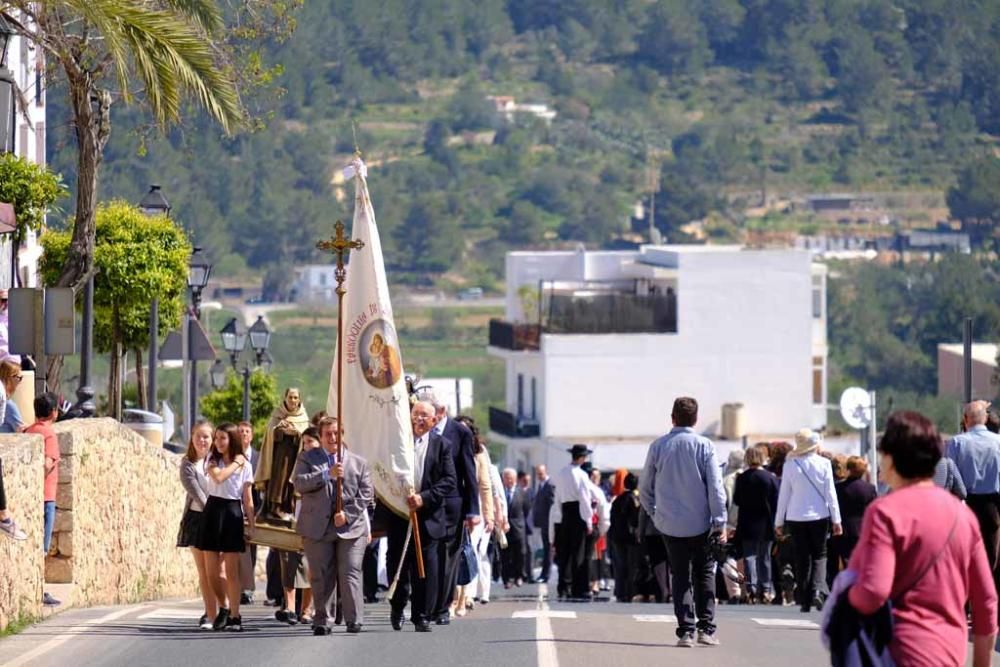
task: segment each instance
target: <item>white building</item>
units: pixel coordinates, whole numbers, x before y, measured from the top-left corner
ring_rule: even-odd
[[[20,94],[17,104],[17,121],[14,135],[15,153],[34,163],[46,165],[46,118],[44,74],[44,59],[41,50],[19,36],[14,36],[8,48],[8,67],[13,74]],[[20,277],[19,286],[34,287],[39,285],[37,265],[41,255],[41,249],[35,232],[29,232],[18,251],[18,273]],[[11,244],[6,240],[1,240],[0,248],[0,287],[11,287]]]
[[[336,303],[337,299],[336,290],[336,280],[335,276],[336,266],[332,264],[323,264],[319,265],[305,265],[295,269],[296,278],[292,286],[292,300],[298,303]]]
[[[506,406],[490,410],[491,441],[507,445],[507,462],[523,468],[537,463],[564,464],[566,447],[575,442],[587,443],[595,450],[594,461],[599,468],[642,467],[649,442],[670,429],[670,412],[675,396],[694,395],[700,403],[699,430],[713,435],[721,432],[723,405],[740,402],[735,436],[751,433],[793,433],[804,426],[819,427],[826,425],[826,270],[805,249],[751,250],[726,246],[645,246],[634,252],[513,252],[506,257],[506,321],[491,321],[489,353],[506,361]]]

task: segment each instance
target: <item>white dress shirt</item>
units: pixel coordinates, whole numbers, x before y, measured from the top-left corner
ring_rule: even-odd
[[[554,540],[555,533],[554,526],[562,521],[562,504],[570,502],[578,502],[580,517],[588,527],[592,525],[594,513],[592,502],[595,498],[590,489],[592,485],[587,475],[582,471],[578,465],[569,464],[557,472],[552,481],[554,485],[554,500],[550,515],[550,540]]]
[[[414,483],[416,491],[419,492],[421,489],[425,461],[429,440],[429,433],[425,433],[424,435],[416,439],[414,446]]]

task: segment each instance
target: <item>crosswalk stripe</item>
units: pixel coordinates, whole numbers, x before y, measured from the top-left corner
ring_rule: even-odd
[[[195,610],[174,609],[166,608],[157,608],[144,614],[138,616],[138,620],[147,620],[154,619],[158,620],[175,619],[199,620],[200,614]]]
[[[512,618],[551,618],[574,619],[578,618],[576,612],[570,611],[548,610],[526,610],[516,611],[512,613]]]
[[[806,629],[819,629],[820,626],[816,623],[811,621],[798,619],[774,619],[752,618],[751,620],[759,625],[771,627],[801,628]]]
[[[676,622],[676,618],[669,615],[648,615],[633,615],[633,620],[640,622],[672,623]]]

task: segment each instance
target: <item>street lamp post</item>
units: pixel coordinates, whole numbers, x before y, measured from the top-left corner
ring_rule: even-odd
[[[224,348],[229,354],[233,369],[241,375],[243,380],[242,411],[242,421],[250,421],[250,379],[252,371],[249,362],[243,361],[242,368],[238,368],[238,363],[244,350],[248,347],[253,351],[254,355],[255,366],[261,368],[266,372],[270,372],[271,360],[268,349],[272,334],[261,316],[248,330],[233,317],[223,328],[220,332]]]
[[[158,334],[158,298],[154,297],[151,302],[149,325],[149,333],[150,341],[148,365],[147,408],[153,412],[157,412],[157,395],[158,391],[157,380]],[[159,185],[154,184],[139,202],[138,206],[143,213],[150,216],[156,216],[163,215],[169,217],[171,206],[162,193]]]
[[[209,280],[212,265],[206,262],[200,254],[202,248],[195,246],[193,250],[189,266],[188,285],[191,296],[191,308],[187,316],[187,335],[188,343],[187,348],[190,359],[190,368],[189,387],[190,397],[188,426],[188,436],[192,432],[198,411],[197,362],[194,357],[193,345],[196,322],[200,320],[202,292]]]

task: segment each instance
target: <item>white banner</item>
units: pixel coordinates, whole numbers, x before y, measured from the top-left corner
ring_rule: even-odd
[[[345,447],[368,460],[377,497],[398,515],[409,516],[405,500],[413,484],[413,442],[408,395],[403,370],[400,343],[395,329],[380,240],[366,181],[367,170],[359,158],[345,170],[345,179],[354,178],[356,187],[355,212],[348,238],[363,241],[364,248],[350,251],[346,275],[343,315],[343,343],[343,425]],[[335,355],[326,411],[334,417],[337,413],[337,359]]]

